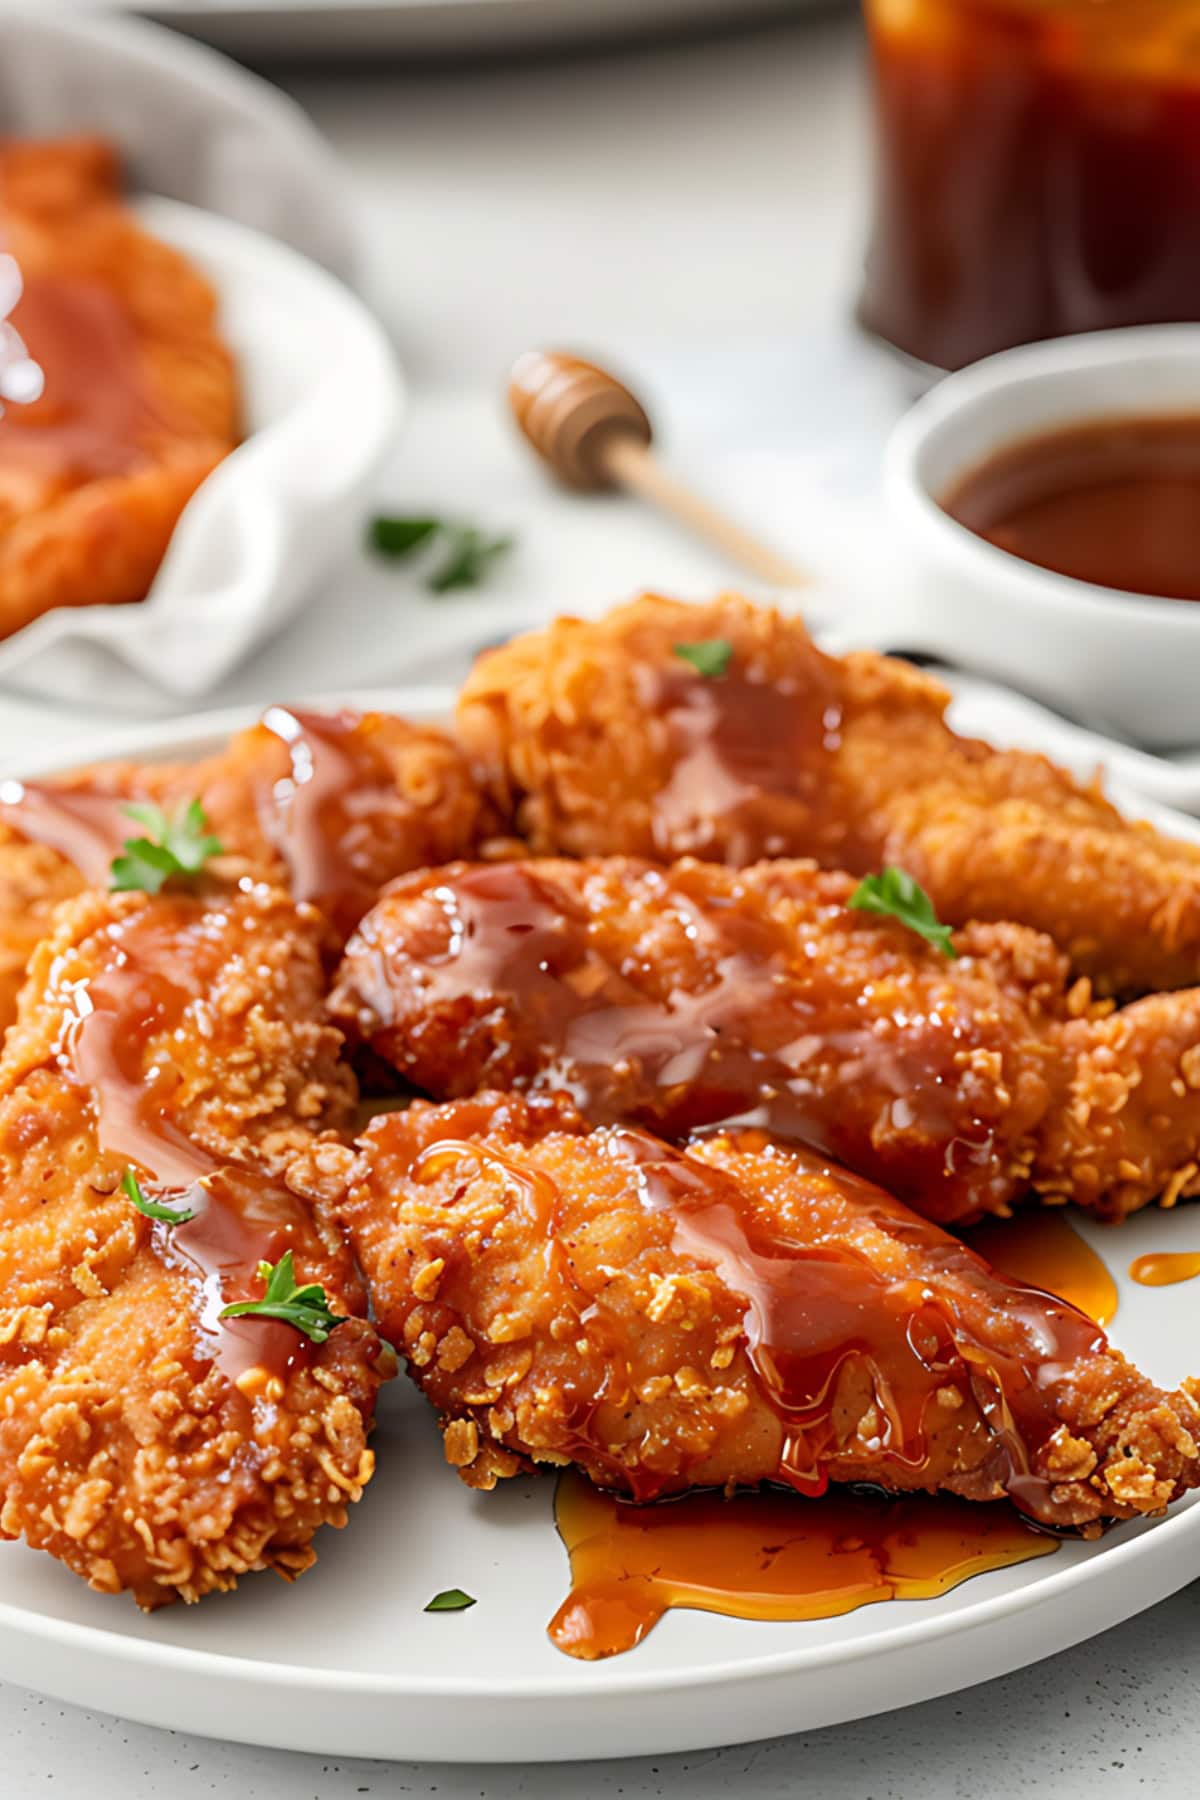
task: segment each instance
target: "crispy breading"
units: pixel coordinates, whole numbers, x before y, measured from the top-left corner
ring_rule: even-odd
[[[274,1174],[320,1129],[346,1121],[353,1081],[337,1061],[338,1036],[319,1021],[318,921],[277,893],[254,888],[208,906],[201,899],[89,893],[65,905],[35,957],[0,1067],[0,1532],[48,1551],[102,1592],[129,1590],[144,1608],[233,1586],[242,1573],[270,1566],[291,1578],[315,1560],[311,1540],[321,1524],[341,1525],[373,1470],[367,1440],[377,1388],[394,1363],[366,1316],[365,1296],[339,1234],[318,1222]],[[320,1282],[341,1323],[319,1347],[286,1323],[218,1319],[222,1305],[262,1295],[257,1259],[276,1262],[291,1249],[297,1282]],[[121,1187],[131,1168],[152,1201],[197,1215],[177,1226],[145,1218]]]
[[[195,764],[99,764],[41,783],[0,782],[0,1035],[11,1021],[26,966],[56,904],[89,885],[108,887],[111,861],[125,840],[145,830],[123,810],[123,802],[151,802],[171,813],[197,798],[226,853],[209,864],[208,875],[234,886],[245,877],[275,883],[324,908],[330,946],[337,949],[384,884],[404,872],[478,851],[495,830],[494,816],[474,783],[461,750],[446,733],[385,714],[319,716],[273,708],[267,716],[296,720],[320,785],[315,802],[295,799],[291,748],[282,736],[260,724],[234,736],[223,750]],[[344,760],[344,767],[333,781],[322,772],[327,758]]]
[[[802,622],[728,594],[699,607],[648,595],[595,621],[565,619],[481,656],[462,691],[458,711],[460,733],[495,798],[536,853],[588,856],[625,853],[667,860],[686,853],[740,865],[768,855],[806,856],[859,873],[898,864],[924,885],[945,921],[1013,920],[1047,932],[1105,992],[1126,993],[1188,986],[1200,980],[1200,849],[1123,818],[1095,785],[1082,785],[1041,756],[958,737],[945,725],[946,689],[905,663],[863,651],[835,660],[816,649]],[[677,645],[711,641],[732,651],[724,674],[705,676],[677,654]]]
[[[633,1120],[676,1140],[703,1126],[740,1117],[767,1124],[779,1136],[823,1150],[944,1224],[1007,1211],[1030,1189],[1116,1217],[1155,1200],[1200,1190],[1200,990],[1149,997],[1120,1011],[1095,1000],[1049,937],[1014,924],[973,924],[955,934],[953,960],[896,921],[849,908],[855,878],[783,859],[736,871],[688,858],[664,869],[632,858],[448,866],[395,882],[351,938],[329,1002],[334,1020],[427,1095],[448,1100],[489,1087],[569,1091],[593,1121]]]
[[[63,775],[45,787],[45,806],[39,827],[32,823],[43,796],[37,785],[10,781],[0,782],[0,1038],[15,1016],[18,997],[33,950],[47,932],[58,903],[82,892],[87,885],[109,886],[111,858],[122,841],[142,829],[122,810],[127,801],[159,801],[174,787],[176,765],[141,766],[130,763],[110,763]],[[48,835],[49,841],[23,836],[13,824],[19,816]]]
[[[1102,1520],[1158,1511],[1200,1479],[1200,1414],[1189,1389],[1163,1394],[1107,1344],[1102,1331],[1065,1303],[1011,1285],[950,1236],[859,1180],[747,1129],[703,1139],[686,1154],[622,1126],[590,1130],[565,1098],[490,1095],[437,1107],[422,1103],[374,1120],[338,1181],[327,1164],[318,1185],[350,1232],[384,1330],[444,1419],[447,1458],[469,1484],[484,1487],[524,1466],[577,1462],[595,1482],[645,1499],[690,1488],[783,1479],[810,1493],[829,1481],[869,1481],[894,1491],[947,1489],[977,1501],[1009,1494],[1037,1520],[1088,1529]],[[289,1177],[300,1185],[318,1180],[301,1162]]]
[[[179,515],[200,482],[235,446],[239,433],[239,394],[231,355],[218,333],[216,296],[205,278],[178,252],[147,234],[121,200],[116,154],[99,139],[80,138],[40,143],[0,141],[0,213],[5,249],[17,259],[25,289],[11,319],[45,376],[44,395],[31,405],[8,405],[0,422],[0,636],[6,636],[55,607],[137,601],[147,594]]]
[[[472,777],[464,753],[446,732],[380,712],[325,715],[273,706],[264,715],[264,722],[234,736],[225,750],[177,778],[179,790],[200,795],[213,829],[229,852],[257,874],[288,888],[295,898],[319,904],[342,942],[385,884],[407,871],[448,861],[478,849],[495,831],[495,818]]]

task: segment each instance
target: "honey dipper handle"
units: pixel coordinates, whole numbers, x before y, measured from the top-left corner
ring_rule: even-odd
[[[775,587],[803,587],[811,581],[809,573],[778,554],[697,495],[671,478],[658,462],[649,446],[631,433],[614,430],[605,437],[598,454],[612,480],[672,516],[761,581]]]

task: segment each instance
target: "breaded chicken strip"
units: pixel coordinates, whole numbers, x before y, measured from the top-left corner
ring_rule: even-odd
[[[87,887],[108,888],[112,861],[123,842],[143,830],[124,810],[126,803],[169,800],[187,784],[176,765],[143,766],[111,762],[59,777],[50,783],[0,781],[0,1037],[16,1015],[17,999],[34,949],[47,932],[58,903],[82,892]]]
[[[457,746],[445,733],[381,713],[322,716],[272,707],[261,724],[235,736],[225,750],[196,764],[101,764],[47,782],[0,782],[0,1034],[10,1022],[26,965],[56,903],[88,886],[108,887],[112,860],[126,840],[145,832],[123,809],[128,802],[151,802],[171,814],[197,798],[226,853],[209,870],[232,884],[247,875],[290,888],[295,898],[318,903],[328,917],[331,943],[338,948],[383,885],[402,872],[478,851],[494,830],[494,821]]]
[[[1190,1389],[1164,1395],[1109,1347],[1101,1330],[1066,1303],[1007,1282],[958,1242],[871,1186],[749,1128],[708,1138],[684,1155],[638,1129],[588,1128],[566,1099],[489,1095],[436,1108],[422,1103],[373,1121],[331,1204],[350,1230],[382,1325],[443,1417],[446,1455],[470,1485],[485,1487],[531,1463],[578,1463],[594,1481],[644,1500],[698,1486],[784,1481],[809,1494],[832,1482],[868,1481],[893,1491],[948,1489],[975,1501],[1008,1495],[1031,1517],[1050,1526],[1093,1528],[1102,1520],[1156,1512],[1200,1480],[1199,1414]],[[326,1193],[335,1184],[326,1151]]]
[[[495,816],[474,781],[462,750],[445,732],[379,712],[324,715],[273,705],[257,726],[234,736],[226,750],[191,771],[180,782],[200,794],[212,827],[228,851],[289,890],[295,899],[320,906],[342,943],[385,884],[402,873],[472,853],[496,832]]]
[[[10,318],[44,375],[44,395],[31,405],[9,405],[0,419],[0,636],[8,635],[54,607],[137,601],[147,594],[177,519],[196,487],[238,441],[240,404],[232,359],[217,330],[215,296],[209,284],[178,252],[148,235],[122,203],[116,155],[99,139],[80,138],[42,143],[0,142],[0,237],[19,267],[25,290]]]
[[[365,1042],[423,1093],[444,1100],[495,1087],[568,1091],[592,1121],[632,1120],[678,1141],[700,1127],[740,1118],[830,1155],[944,1224],[1007,1211],[1031,1187],[1055,1199],[1074,1199],[1109,1217],[1200,1190],[1200,990],[1149,997],[1117,1013],[1069,978],[1066,959],[1048,937],[1017,925],[972,924],[956,934],[953,960],[895,921],[848,908],[854,878],[783,859],[738,871],[687,859],[664,869],[632,858],[454,866],[412,874],[391,886],[351,939],[330,1000],[332,1016],[352,1040]]]
[[[256,888],[209,907],[200,899],[88,894],[66,905],[36,954],[0,1067],[0,1532],[50,1552],[102,1592],[129,1589],[144,1608],[233,1586],[239,1574],[269,1566],[290,1577],[311,1565],[317,1527],[342,1524],[373,1470],[366,1442],[377,1390],[392,1360],[365,1316],[365,1299],[345,1247],[274,1174],[310,1141],[314,1130],[345,1122],[354,1092],[337,1059],[337,1035],[316,1018],[321,985],[316,920],[278,894]],[[225,1305],[264,1299],[263,1262],[279,1270],[288,1255],[295,1287],[316,1283],[337,1322],[322,1343],[278,1315],[221,1318]],[[145,1216],[134,1196],[180,1215],[180,1223]]]
[[[701,607],[647,595],[595,622],[567,618],[482,656],[461,692],[460,733],[494,795],[536,853],[587,856],[626,853],[668,860],[687,853],[740,866],[764,856],[806,856],[859,874],[898,864],[921,883],[946,921],[1014,920],[1047,932],[1106,992],[1125,993],[1190,986],[1200,980],[1200,849],[1123,819],[1094,786],[1084,787],[1042,757],[958,737],[945,725],[946,689],[904,663],[862,651],[837,660],[818,652],[801,622],[729,594]],[[700,644],[706,674],[678,653]]]

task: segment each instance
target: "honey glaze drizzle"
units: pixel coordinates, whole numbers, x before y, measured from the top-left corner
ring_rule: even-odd
[[[571,1590],[548,1627],[551,1640],[566,1654],[590,1661],[629,1650],[641,1641],[669,1608],[684,1607],[755,1620],[806,1620],[833,1617],[882,1600],[934,1598],[977,1574],[1055,1553],[1059,1541],[1037,1530],[1004,1503],[981,1505],[942,1495],[896,1499],[844,1489],[809,1501],[774,1489],[730,1497],[706,1492],[651,1506],[632,1505],[595,1489],[580,1473],[569,1471],[560,1477],[555,1500],[557,1528],[570,1557]]]
[[[1030,1207],[1005,1220],[988,1220],[955,1234],[989,1265],[1016,1281],[1035,1286],[1069,1303],[1101,1326],[1107,1326],[1117,1314],[1119,1300],[1117,1287],[1103,1260],[1080,1236],[1062,1210]],[[1193,1272],[1200,1273],[1200,1256]]]
[[[149,460],[153,438],[172,429],[160,402],[152,399],[144,374],[146,360],[129,311],[112,289],[99,280],[45,274],[26,277],[23,294],[12,313],[12,322],[45,375],[42,396],[31,404],[6,409],[0,421],[0,467],[16,467],[49,481],[71,485],[129,472]]]
[[[1016,1287],[994,1274],[970,1249],[858,1178],[807,1159],[812,1237],[802,1244],[774,1235],[747,1217],[739,1188],[722,1170],[673,1152],[638,1130],[609,1129],[607,1153],[631,1166],[645,1207],[669,1215],[678,1251],[716,1269],[725,1287],[745,1297],[746,1346],[763,1395],[781,1422],[784,1440],[777,1479],[804,1494],[825,1492],[829,1464],[839,1451],[833,1416],[842,1364],[865,1360],[883,1418],[878,1465],[919,1472],[928,1465],[924,1415],[940,1389],[954,1385],[974,1403],[993,1434],[993,1449],[983,1473],[1022,1510],[1047,1525],[1070,1524],[1054,1495],[1054,1483],[1036,1471],[1037,1455],[1060,1425],[1049,1368],[1066,1374],[1074,1363],[1106,1353],[1104,1334],[1078,1310],[1036,1289]],[[920,1254],[940,1273],[937,1291],[908,1275],[889,1278],[838,1237],[847,1202],[863,1220]],[[760,1131],[730,1133],[732,1151],[761,1152],[767,1141]],[[821,1242],[819,1218],[829,1208],[830,1236]],[[978,1309],[991,1328],[980,1333],[971,1315]]]
[[[1129,1272],[1131,1278],[1140,1285],[1155,1287],[1173,1285],[1200,1276],[1200,1252],[1154,1252],[1139,1257],[1130,1265]]]
[[[363,773],[349,746],[362,716],[348,712],[328,716],[274,705],[263,714],[262,725],[288,748],[291,775],[273,783],[259,798],[259,817],[265,833],[287,862],[294,899],[315,902],[344,894],[353,879],[340,843],[346,824],[345,812]]]
[[[131,799],[80,786],[64,786],[8,779],[0,783],[0,820],[29,842],[38,843],[59,853],[72,863],[90,886],[108,887],[112,861],[128,839],[140,830],[124,812]]]
[[[421,1185],[429,1185],[464,1162],[472,1173],[494,1172],[532,1226],[540,1232],[543,1241],[542,1262],[548,1278],[557,1275],[570,1280],[569,1265],[558,1236],[560,1221],[559,1188],[551,1176],[535,1168],[524,1168],[500,1152],[468,1140],[442,1139],[430,1145],[416,1157],[409,1171],[409,1180]]]
[[[813,647],[805,680],[763,676],[736,655],[722,675],[703,677],[684,663],[635,665],[635,678],[642,707],[663,719],[673,766],[655,798],[651,829],[657,853],[666,859],[686,854],[710,855],[719,848],[723,859],[735,865],[786,852],[789,843],[769,827],[782,802],[793,812],[785,839],[795,842],[803,815],[808,838],[830,843],[846,833],[832,804],[831,761],[840,744],[842,712],[834,665]]]
[[[818,975],[791,978],[775,927],[752,909],[709,910],[688,895],[686,873],[675,872],[663,902],[684,915],[699,944],[713,946],[714,968],[706,984],[659,1001],[648,997],[597,950],[586,912],[573,897],[525,865],[503,864],[458,873],[429,892],[445,915],[448,948],[419,962],[422,1003],[449,1006],[466,996],[511,1007],[518,1028],[502,1037],[496,1055],[518,1058],[501,1083],[566,1091],[593,1120],[632,1119],[673,1138],[736,1119],[862,1168],[902,1194],[934,1201],[947,1216],[984,1206],[994,1190],[1005,1199],[1012,1184],[991,1158],[992,1132],[986,1122],[967,1114],[954,1082],[965,1041],[919,1016],[886,1035],[864,1025],[855,997],[822,990]],[[387,954],[360,954],[358,989],[377,1019],[389,1024],[410,1003],[407,994],[393,995]],[[489,1083],[488,1065],[467,1070],[467,1091]],[[364,952],[370,945],[370,917],[362,926]],[[904,1153],[875,1153],[879,1141]],[[403,1038],[394,1051],[403,1068]]]
[[[201,916],[160,899],[154,910],[139,913],[111,928],[116,960],[74,988],[55,1052],[61,1070],[93,1094],[99,1150],[143,1171],[147,1195],[196,1216],[179,1226],[147,1221],[147,1240],[165,1267],[184,1271],[198,1284],[200,1303],[197,1319],[206,1354],[235,1386],[278,1378],[310,1358],[313,1346],[306,1337],[281,1322],[250,1316],[221,1320],[222,1307],[257,1295],[259,1261],[275,1262],[294,1243],[301,1207],[277,1184],[261,1174],[225,1165],[190,1141],[167,1115],[174,1084],[169,1062],[145,1071],[144,1056],[151,1038],[166,1039],[181,1027],[186,1009],[197,998],[170,979],[169,967],[180,958],[179,933]]]

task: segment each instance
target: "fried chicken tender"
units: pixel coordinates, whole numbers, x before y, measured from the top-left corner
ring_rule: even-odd
[[[10,318],[44,375],[44,395],[30,405],[9,404],[0,420],[0,636],[6,636],[55,607],[139,601],[149,589],[179,515],[199,484],[235,446],[239,432],[239,395],[232,359],[218,332],[216,298],[209,284],[177,251],[148,235],[122,203],[116,154],[99,139],[80,138],[40,143],[0,141],[0,223],[6,251],[16,259],[25,289]]]
[[[276,706],[268,709],[260,724],[234,736],[226,750],[178,778],[178,785],[200,795],[213,829],[229,852],[248,868],[289,889],[295,899],[319,905],[342,943],[388,881],[415,868],[439,864],[476,851],[496,833],[496,819],[474,780],[463,752],[447,733],[381,712],[322,715]]]
[[[428,1096],[450,1100],[485,1088],[567,1090],[593,1122],[634,1121],[677,1141],[698,1128],[740,1118],[830,1155],[942,1224],[1005,1213],[1031,1188],[1054,1200],[1073,1199],[1110,1218],[1200,1189],[1200,990],[1145,998],[1120,1012],[1092,999],[1086,980],[1071,982],[1066,959],[1047,936],[1010,923],[971,924],[956,934],[954,960],[895,921],[848,908],[855,878],[797,861],[764,862],[739,872],[688,858],[665,869],[632,858],[446,866],[395,882],[351,938],[329,1002],[332,1018]]]
[[[0,782],[0,1034],[11,1021],[28,961],[57,903],[89,886],[108,887],[112,860],[126,840],[145,830],[123,810],[129,802],[156,804],[170,815],[197,798],[226,853],[208,867],[232,886],[245,876],[290,888],[296,898],[319,903],[327,918],[330,943],[336,950],[388,880],[411,869],[473,853],[486,843],[497,827],[461,752],[446,733],[376,712],[326,717],[274,707],[265,716],[270,722],[237,734],[223,751],[196,764],[99,764],[44,783]]]
[[[645,1500],[699,1486],[784,1481],[809,1494],[832,1482],[871,1482],[893,1491],[946,1489],[976,1501],[1008,1495],[1033,1519],[1058,1527],[1095,1528],[1100,1521],[1159,1511],[1200,1479],[1199,1413],[1190,1387],[1166,1395],[1124,1360],[1093,1323],[1063,1301],[1007,1282],[964,1246],[868,1184],[748,1128],[707,1138],[685,1153],[625,1126],[590,1130],[566,1098],[489,1095],[437,1107],[422,1102],[374,1120],[338,1183],[325,1165],[325,1200],[350,1230],[383,1329],[443,1418],[446,1457],[469,1485],[485,1488],[529,1465],[577,1462],[594,1482]],[[317,1180],[299,1164],[292,1180]]]
[[[667,861],[686,853],[739,866],[765,856],[812,856],[825,866],[864,873],[897,864],[922,883],[945,921],[1013,920],[1047,932],[1104,991],[1125,994],[1190,986],[1200,980],[1200,850],[1121,817],[1095,785],[1083,786],[1040,755],[994,749],[953,733],[944,722],[947,690],[907,664],[864,651],[835,660],[816,649],[801,621],[728,594],[699,607],[647,595],[595,622],[568,618],[483,655],[463,688],[457,714],[461,735],[490,790],[536,853],[590,856],[624,853]],[[731,652],[724,672],[705,676],[677,652],[698,642]]]
[[[58,904],[90,887],[108,887],[112,860],[123,841],[141,830],[122,808],[130,801],[161,801],[175,785],[179,772],[175,766],[142,767],[112,762],[60,777],[50,784],[0,781],[0,1038],[16,1015],[17,1000],[34,949],[48,930]]]
[[[314,1562],[312,1538],[322,1524],[340,1525],[373,1471],[367,1441],[377,1389],[395,1362],[366,1318],[366,1298],[342,1240],[287,1188],[277,1174],[322,1128],[345,1124],[353,1101],[353,1081],[337,1061],[338,1035],[320,1021],[319,920],[262,887],[217,900],[88,893],[65,905],[36,953],[0,1066],[0,1533],[48,1551],[102,1592],[129,1590],[143,1608],[230,1588],[243,1573],[270,1567],[291,1578]],[[263,1297],[260,1260],[276,1265],[291,1252],[296,1284],[319,1283],[340,1323],[320,1345],[288,1323],[252,1316],[221,1320],[224,1305]],[[122,1187],[131,1170],[148,1202],[194,1216],[173,1223],[146,1218]]]

